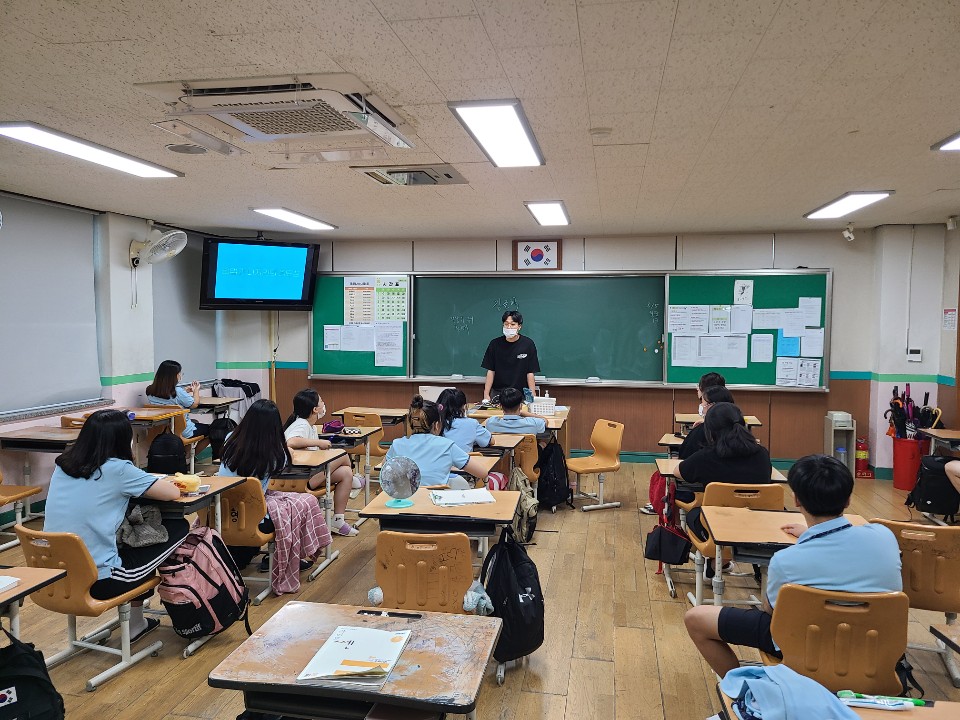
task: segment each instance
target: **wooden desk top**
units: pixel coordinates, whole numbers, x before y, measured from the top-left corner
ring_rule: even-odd
[[[899,710],[892,713],[895,720],[952,720],[960,716],[960,703],[937,700],[932,707],[911,707],[904,710]],[[861,720],[890,720],[891,711],[852,707],[851,709]],[[736,720],[737,716],[733,709],[733,700],[724,694],[718,686],[717,692],[723,705],[723,715],[729,720]]]
[[[918,433],[922,434],[929,437],[950,442],[960,442],[960,430],[940,429],[926,428],[928,429],[918,429]]]
[[[930,630],[933,635],[943,641],[948,646],[952,648],[955,652],[960,653],[960,625],[955,624],[951,625],[942,624],[930,626]],[[4,571],[0,571],[1,575]]]
[[[369,414],[377,414],[382,419],[386,418],[395,419],[404,419],[409,413],[409,408],[384,408],[372,407],[350,406],[334,412],[331,415],[340,416],[347,412]]]
[[[499,433],[493,433],[490,444],[487,448],[496,448],[508,450],[516,448],[523,440],[523,435]],[[482,450],[485,448],[478,448],[477,449]]]
[[[742,508],[703,506],[702,513],[717,545],[739,545],[743,544],[764,545],[781,544],[785,546],[795,544],[798,539],[780,529],[787,523],[807,524],[800,512],[774,511],[761,511]],[[843,516],[854,525],[866,525],[868,520],[857,514],[846,514]]]
[[[242,399],[238,397],[223,397],[201,396],[197,402],[197,407],[210,408],[217,408],[227,406],[240,401]]]
[[[207,681],[212,687],[290,693],[305,696],[350,698],[389,704],[393,701],[409,706],[452,713],[463,713],[473,709],[488,662],[500,632],[502,621],[498,618],[448,613],[418,612],[419,618],[356,614],[362,607],[292,601],[281,608],[210,673]],[[381,688],[339,688],[298,684],[295,679],[337,627],[345,625],[390,630],[411,630],[410,638],[390,676]]]
[[[36,425],[10,431],[0,432],[0,439],[11,439],[74,442],[79,434],[79,428],[67,428],[52,426]]]
[[[134,407],[124,408],[120,407],[114,408],[98,408],[101,409],[116,409],[127,413],[133,412],[135,416],[132,422],[139,423],[155,424],[189,413],[188,409],[172,405],[167,408],[148,408]],[[61,417],[75,424],[82,424],[95,410],[78,415],[67,415]]]
[[[365,507],[358,513],[362,517],[399,516],[405,515],[434,516],[448,518],[466,518],[491,521],[508,524],[512,521],[521,494],[517,491],[491,491],[496,503],[466,505],[453,507],[438,507],[429,498],[429,489],[421,488],[410,498],[414,503],[412,507],[398,508],[387,507],[385,503],[391,498],[384,493],[380,493]]]
[[[664,476],[676,477],[677,468],[681,460],[677,458],[656,458],[656,463],[658,471]],[[776,468],[772,466],[771,471],[771,482],[786,483],[786,477]]]
[[[346,456],[346,452],[341,448],[332,448],[325,450],[318,449],[314,450],[290,450],[293,465],[315,467],[323,467],[342,456]]]
[[[675,423],[683,425],[692,425],[701,420],[702,420],[698,413],[675,413]],[[744,416],[745,422],[748,427],[758,427],[762,426],[762,422],[755,416]]]
[[[201,484],[206,484],[210,485],[210,489],[205,493],[198,495],[186,496],[182,496],[176,499],[160,501],[150,501],[161,506],[166,504],[179,505],[189,505],[219,494],[244,482],[245,478],[241,477],[215,476],[204,477],[201,477]]]
[[[66,570],[24,567],[13,567],[9,568],[0,568],[0,575],[19,577],[21,582],[16,586],[4,592],[0,592],[0,608],[17,601],[24,597],[66,576]]]
[[[659,446],[664,446],[670,448],[678,448],[683,442],[684,438],[679,438],[673,433],[665,433],[661,438],[658,443]]]

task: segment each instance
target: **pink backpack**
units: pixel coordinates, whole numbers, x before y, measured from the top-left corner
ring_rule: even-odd
[[[158,593],[177,634],[189,640],[220,633],[237,620],[243,619],[248,635],[251,634],[247,613],[250,600],[240,572],[219,534],[212,528],[198,527],[191,530],[183,542],[158,568],[161,578]]]

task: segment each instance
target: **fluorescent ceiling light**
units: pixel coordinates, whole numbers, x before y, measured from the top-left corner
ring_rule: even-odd
[[[153,126],[182,137],[197,145],[227,156],[237,156],[248,152],[240,148],[179,120],[168,120],[152,123]]]
[[[856,191],[847,193],[833,201],[803,216],[808,219],[829,219],[842,217],[871,204],[888,197],[895,193],[892,191]]]
[[[283,208],[251,208],[256,212],[302,227],[312,230],[332,230],[337,229],[335,226]]]
[[[498,167],[523,167],[544,165],[544,159],[518,99],[496,101],[452,102],[447,105],[491,162]]]
[[[931,150],[948,151],[960,151],[960,133],[957,133],[931,146]]]
[[[163,178],[182,177],[183,174],[83,140],[72,137],[30,122],[0,122],[0,135],[4,136],[95,163],[144,178]]]
[[[536,202],[525,202],[523,203],[541,226],[546,226],[569,225],[570,221],[564,205],[562,201],[541,201]]]

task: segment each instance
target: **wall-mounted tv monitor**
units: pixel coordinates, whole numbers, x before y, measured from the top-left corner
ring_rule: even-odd
[[[275,242],[262,240],[205,238],[202,259],[200,302],[200,309],[307,310],[312,309],[318,248],[313,244]]]

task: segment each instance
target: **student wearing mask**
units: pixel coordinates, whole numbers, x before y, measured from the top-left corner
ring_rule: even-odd
[[[535,373],[540,371],[536,345],[531,338],[519,334],[523,323],[523,317],[518,310],[509,310],[502,315],[503,336],[491,340],[485,352],[481,365],[486,371],[483,400],[488,401],[498,395],[506,388],[514,388],[521,392],[521,398],[524,389],[535,395]]]
[[[182,366],[178,362],[171,360],[165,360],[158,366],[153,382],[144,389],[148,404],[161,405],[173,405],[188,409],[198,406],[200,385],[196,380],[191,383],[189,392],[177,384],[182,380]],[[182,434],[183,439],[201,436],[205,439],[197,443],[194,452],[198,455],[209,443],[210,424],[196,422],[187,415],[185,419],[185,427]]]
[[[420,482],[422,486],[447,484],[453,489],[467,489],[473,484],[451,471],[451,467],[463,470],[478,479],[484,480],[488,476],[478,458],[470,456],[451,439],[440,435],[442,427],[440,412],[436,403],[424,400],[421,395],[415,395],[410,404],[409,421],[412,434],[393,441],[386,455],[386,460],[396,457],[407,457],[417,465],[421,474]]]
[[[463,391],[457,388],[446,388],[439,395],[437,405],[441,418],[443,436],[454,441],[463,450],[468,453],[472,452],[475,446],[480,447],[488,447],[491,441],[491,433],[475,419],[466,417],[465,409],[467,404],[466,397]]]

